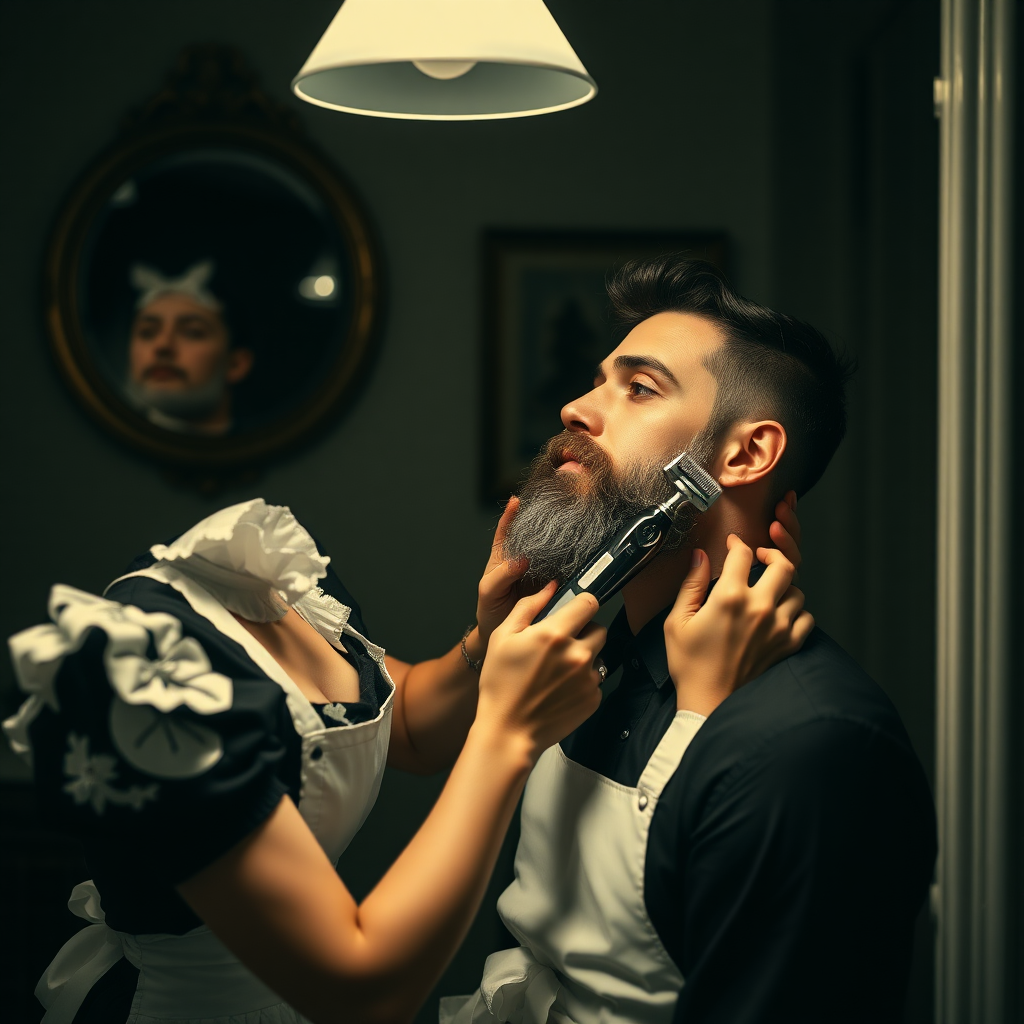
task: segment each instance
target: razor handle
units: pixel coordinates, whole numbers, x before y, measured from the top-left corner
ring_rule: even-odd
[[[671,514],[662,507],[656,506],[641,513],[599,550],[573,579],[562,585],[534,621],[539,622],[568,603],[581,593],[591,593],[602,605],[613,596],[658,552],[673,521]]]

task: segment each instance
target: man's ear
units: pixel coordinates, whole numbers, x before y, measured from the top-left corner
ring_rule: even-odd
[[[787,437],[785,429],[779,422],[771,420],[753,422],[741,422],[734,424],[721,448],[717,478],[722,487],[735,487],[749,485],[763,479],[776,468],[787,447]]]
[[[250,373],[254,360],[254,354],[252,350],[245,348],[233,348],[229,351],[226,374],[226,381],[230,384],[235,384],[241,381]]]

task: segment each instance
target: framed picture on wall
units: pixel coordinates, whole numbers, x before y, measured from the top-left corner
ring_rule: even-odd
[[[609,273],[627,260],[681,251],[707,259],[727,272],[728,250],[725,234],[677,232],[656,233],[556,232],[490,230],[484,233],[484,297],[482,498],[487,502],[504,501],[515,489],[525,470],[544,442],[562,429],[559,416],[562,405],[592,388],[594,368],[610,350],[612,339],[605,282]]]

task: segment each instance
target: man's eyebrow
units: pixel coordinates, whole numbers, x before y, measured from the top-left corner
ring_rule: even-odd
[[[637,355],[619,355],[614,362],[615,368],[620,370],[633,369],[651,369],[665,378],[673,385],[678,387],[679,383],[672,371],[660,360],[653,356]]]

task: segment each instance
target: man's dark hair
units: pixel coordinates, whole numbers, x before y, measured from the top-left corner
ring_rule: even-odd
[[[729,427],[738,420],[773,419],[781,423],[788,436],[787,450],[775,473],[774,499],[792,487],[801,496],[818,481],[846,432],[846,384],[853,370],[850,360],[835,351],[826,338],[810,325],[743,298],[732,289],[722,272],[710,262],[677,254],[627,262],[610,279],[607,286],[613,318],[623,337],[637,324],[663,311],[697,314],[721,328],[726,343],[710,354],[704,364],[718,384],[709,427],[716,449]]]

